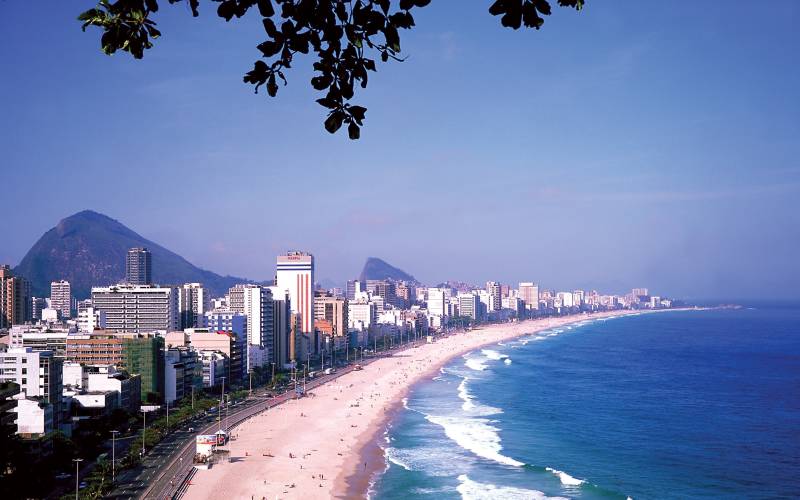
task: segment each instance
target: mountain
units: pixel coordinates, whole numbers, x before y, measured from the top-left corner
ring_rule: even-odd
[[[369,279],[379,280],[388,279],[392,279],[397,281],[418,282],[415,278],[402,270],[391,265],[379,258],[373,257],[369,257],[365,263],[359,279],[363,282]]]
[[[33,246],[14,270],[15,274],[23,276],[30,280],[34,296],[49,296],[51,281],[66,279],[71,283],[73,295],[79,299],[90,297],[91,286],[101,286],[119,283],[125,277],[125,259],[128,249],[134,247],[147,247],[152,255],[152,268],[153,282],[161,284],[178,284],[201,281],[210,290],[213,296],[223,296],[232,285],[252,281],[245,279],[220,275],[194,266],[182,257],[138,234],[112,218],[90,210],[86,210],[61,220],[56,226],[45,233]]]

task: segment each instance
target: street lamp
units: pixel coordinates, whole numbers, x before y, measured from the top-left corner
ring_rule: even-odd
[[[76,485],[75,496],[76,500],[79,500],[79,463],[83,461],[83,459],[77,458],[78,459],[73,459],[73,463],[74,461],[76,465]]]
[[[143,414],[143,425],[142,446],[142,452],[141,454],[143,459],[145,452],[145,445],[146,423],[146,413],[145,409],[141,409],[141,410]]]
[[[115,462],[116,464],[115,455],[115,441],[116,435],[121,431],[115,430],[111,430],[112,436],[112,485],[115,481]]]

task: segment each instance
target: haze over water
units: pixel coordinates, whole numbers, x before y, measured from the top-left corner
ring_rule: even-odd
[[[388,433],[388,469],[374,487],[375,498],[404,498],[410,495],[432,498],[538,498],[548,496],[576,498],[794,498],[800,493],[800,337],[797,330],[800,308],[764,308],[661,313],[588,323],[571,329],[561,328],[472,353],[449,364],[438,377],[416,387]]]

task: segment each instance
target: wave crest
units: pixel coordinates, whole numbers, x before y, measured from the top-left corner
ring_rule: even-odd
[[[482,483],[472,480],[466,475],[462,474],[457,477],[460,482],[456,489],[461,496],[463,500],[494,500],[499,498],[511,500],[567,500],[560,497],[548,497],[542,491],[505,486],[499,486],[488,483]]]
[[[501,464],[516,467],[520,467],[526,464],[501,454],[502,447],[497,428],[492,425],[488,419],[480,418],[450,417],[426,415],[427,420],[443,428],[447,436],[461,447],[481,457],[495,461]]]

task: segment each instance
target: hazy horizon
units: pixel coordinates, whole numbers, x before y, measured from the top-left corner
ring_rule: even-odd
[[[723,2],[689,5],[588,2],[582,13],[558,8],[540,31],[503,29],[482,3],[473,3],[453,17],[444,1],[416,11],[416,28],[401,34],[407,62],[381,65],[354,102],[369,107],[360,142],[323,130],[324,113],[309,85],[311,59],[298,58],[276,99],[254,94],[240,79],[256,59],[262,28],[256,18],[224,23],[207,3],[196,20],[180,5],[163,5],[157,19],[164,34],[141,62],[126,55],[103,56],[96,29],[83,34],[75,16],[95,2],[58,3],[5,2],[0,9],[0,55],[9,69],[0,82],[5,101],[0,141],[4,205],[18,208],[0,223],[0,263],[17,264],[39,237],[63,218],[87,208],[105,214],[204,269],[264,281],[274,276],[276,254],[295,247],[315,254],[318,279],[340,282],[356,277],[368,255],[378,257],[430,284],[452,279],[476,283],[534,281],[549,289],[593,288],[618,293],[642,285],[663,296],[800,299],[797,249],[800,245],[800,72],[790,48],[800,46],[800,3],[778,0],[755,10],[749,2]]]

